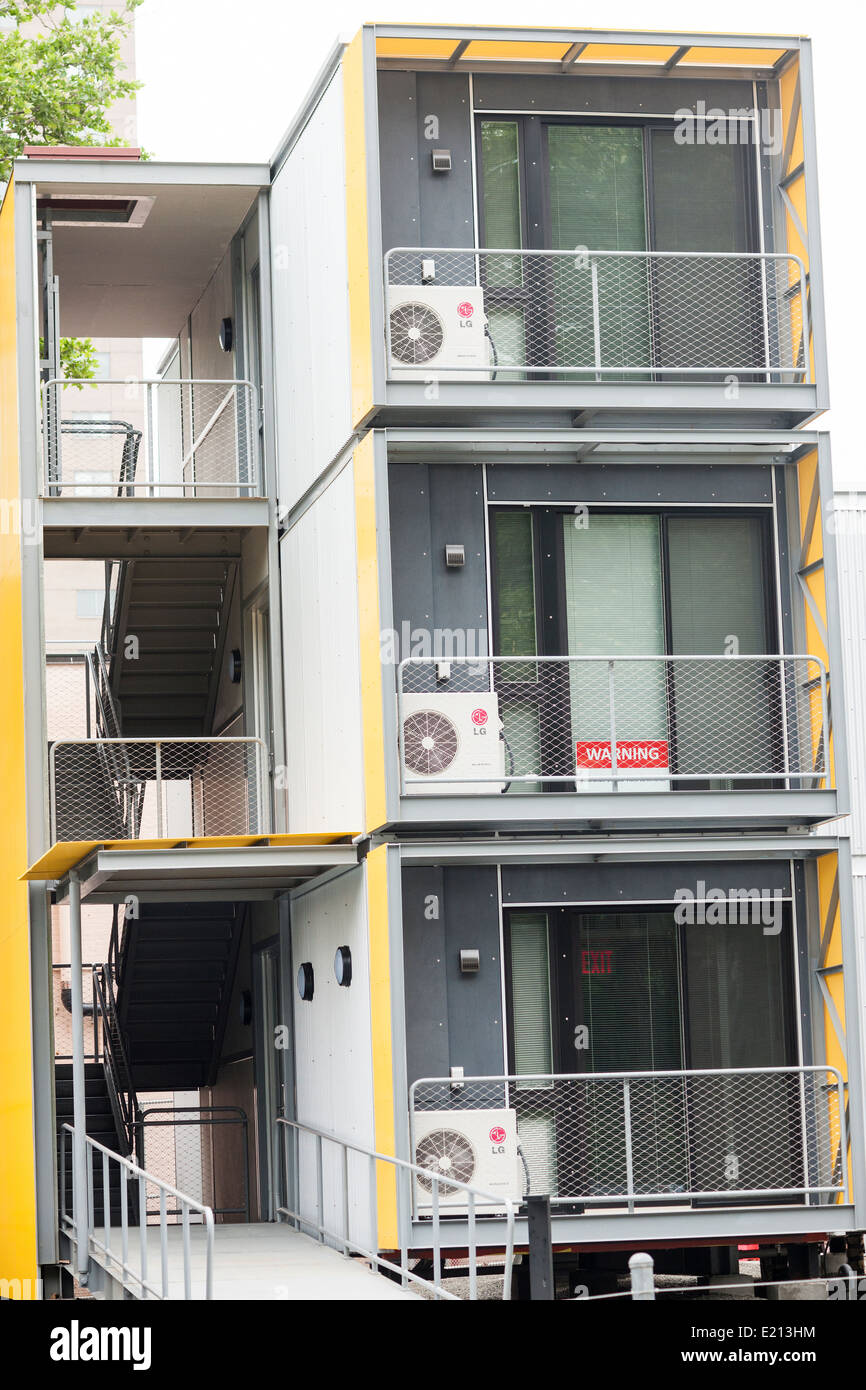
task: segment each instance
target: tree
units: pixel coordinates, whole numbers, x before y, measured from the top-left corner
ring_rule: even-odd
[[[113,134],[107,112],[117,99],[133,95],[141,84],[120,74],[120,39],[132,22],[132,14],[142,0],[122,0],[120,11],[77,16],[75,0],[0,0],[0,22],[12,20],[15,28],[0,31],[0,181],[8,180],[12,161],[27,144],[124,144],[121,138]],[[36,22],[40,32],[25,37],[21,27]]]
[[[112,133],[108,110],[117,99],[133,95],[141,84],[120,75],[120,39],[132,22],[133,12],[142,0],[124,0],[121,11],[78,16],[75,0],[0,0],[0,21],[13,21],[14,28],[0,31],[0,184],[9,179],[12,161],[28,145],[124,144],[122,138]],[[97,363],[90,339],[62,339],[60,345],[61,369],[66,377],[93,378]],[[24,35],[21,26],[37,23],[38,33]]]

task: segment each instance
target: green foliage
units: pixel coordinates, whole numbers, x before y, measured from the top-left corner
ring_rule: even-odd
[[[80,391],[84,389],[82,381],[75,379],[84,379],[91,380],[95,377],[98,364],[92,340],[86,339],[60,338],[60,365],[61,375],[68,380]],[[40,355],[44,357],[45,351],[44,339],[40,338]]]
[[[67,379],[81,378],[90,380],[95,377],[98,364],[92,341],[87,339],[60,338],[60,362],[62,375]],[[84,385],[78,383],[77,389],[82,390]]]
[[[107,111],[117,99],[132,96],[141,84],[119,75],[120,39],[128,29],[140,0],[123,0],[119,11],[75,17],[76,0],[0,0],[0,20],[13,19],[17,27],[0,31],[0,181],[8,179],[12,161],[27,144],[91,144],[120,145],[126,142],[112,134]],[[36,22],[40,28],[31,38],[22,35],[20,26]]]

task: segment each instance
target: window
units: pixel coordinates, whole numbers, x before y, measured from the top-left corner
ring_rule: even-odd
[[[678,145],[671,123],[630,121],[615,125],[581,118],[521,117],[514,119],[478,118],[479,216],[482,247],[617,253],[585,258],[490,257],[486,262],[485,304],[500,377],[510,368],[559,369],[581,378],[589,367],[605,367],[605,379],[613,379],[620,367],[632,379],[663,370],[667,380],[675,379],[677,367],[742,370],[766,361],[760,278],[753,265],[731,260],[692,261],[646,258],[645,252],[748,252],[758,250],[756,191],[749,144]]]
[[[82,619],[89,619],[101,617],[103,612],[105,596],[103,590],[99,589],[76,590],[76,617]]]
[[[677,785],[690,790],[719,788],[741,773],[755,789],[784,763],[777,744],[784,722],[779,667],[752,662],[671,661],[664,658],[769,655],[776,647],[768,518],[761,513],[593,511],[587,516],[556,508],[492,508],[491,539],[494,655],[501,657],[569,657],[569,662],[498,662],[495,673],[510,770],[515,776],[535,774],[553,790],[566,778],[597,790],[614,790],[614,782],[600,775],[611,766],[611,719],[618,744],[636,743],[635,757],[655,760],[647,778],[629,778],[631,789],[663,792]]]

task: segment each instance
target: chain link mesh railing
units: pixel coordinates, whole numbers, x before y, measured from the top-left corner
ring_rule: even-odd
[[[159,1100],[149,1099],[142,1106],[136,1127],[136,1158],[149,1175],[146,1187],[146,1203],[149,1222],[158,1219],[159,1193],[156,1182],[161,1180],[207,1203],[217,1216],[234,1216],[248,1222],[250,1218],[250,1189],[248,1120],[243,1108],[228,1106],[178,1105],[172,1097]],[[178,1208],[168,1207],[169,1220],[176,1221],[180,1214]]]
[[[100,382],[101,386],[123,387],[129,415],[144,420],[140,428],[129,420],[87,414],[86,380],[50,380],[43,385],[43,495],[73,497],[97,496],[234,497],[261,495],[258,449],[258,394],[250,382],[235,380],[200,380]]]
[[[108,840],[266,834],[270,827],[268,756],[263,741],[253,738],[100,739],[60,740],[51,745],[49,756],[52,841]]]
[[[788,1199],[829,1204],[848,1193],[843,1081],[837,1069],[825,1066],[787,1068],[492,1077],[417,1080],[410,1089],[410,1136],[415,1157],[417,1132],[428,1130],[431,1111],[442,1117],[438,1134],[444,1175],[453,1170],[453,1152],[473,1134],[470,1112],[513,1111],[517,1126],[516,1195],[550,1195],[553,1202],[603,1206],[617,1204],[741,1203]],[[426,1166],[432,1166],[429,1134],[424,1149]]]
[[[693,380],[731,376],[759,382],[798,383],[810,380],[805,265],[791,254],[601,251],[579,247],[572,251],[479,250],[447,248],[393,248],[385,257],[387,363],[390,376],[422,380],[431,375],[507,380],[550,375],[555,378]]]
[[[732,787],[808,790],[827,786],[827,678],[822,662],[813,656],[760,656],[590,657],[407,659],[398,667],[398,715],[403,788],[408,795],[463,790],[506,792],[550,790],[589,792],[725,789]]]

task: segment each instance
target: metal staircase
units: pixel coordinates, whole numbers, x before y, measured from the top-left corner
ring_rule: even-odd
[[[195,1089],[215,1082],[246,911],[241,903],[140,903],[138,918],[126,918],[122,932],[114,930],[108,969],[116,976],[118,1025],[125,1043],[131,1082],[137,1091]]]
[[[230,560],[172,558],[124,561],[119,567],[113,613],[106,609],[102,638],[110,674],[112,698],[121,715],[125,738],[203,736],[210,733],[224,649],[230,603],[236,577],[236,564]],[[105,592],[112,590],[109,574]]]

